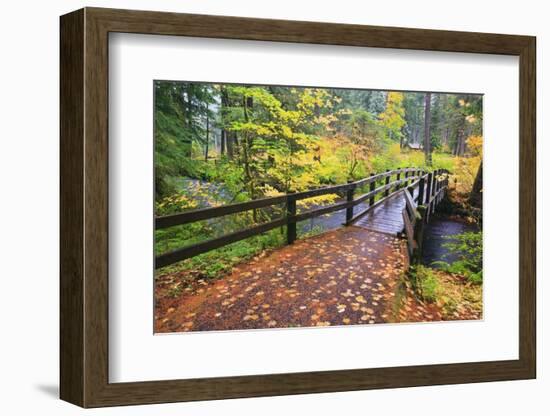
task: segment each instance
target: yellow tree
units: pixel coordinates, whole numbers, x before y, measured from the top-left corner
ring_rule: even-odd
[[[384,128],[388,137],[392,140],[396,141],[399,140],[401,148],[403,145],[403,135],[402,130],[406,123],[405,118],[405,109],[403,104],[404,94],[399,92],[389,92],[386,101],[386,108],[379,116],[381,124]]]

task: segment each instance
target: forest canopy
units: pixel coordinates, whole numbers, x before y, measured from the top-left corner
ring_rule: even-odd
[[[415,166],[428,169],[443,168],[459,175],[465,188],[472,187],[481,163],[482,149],[482,95],[271,86],[218,84],[166,81],[155,81],[155,190],[157,215],[193,208],[198,204],[181,193],[178,177],[194,178],[222,184],[232,202],[243,201],[359,179],[372,173],[400,167]]]

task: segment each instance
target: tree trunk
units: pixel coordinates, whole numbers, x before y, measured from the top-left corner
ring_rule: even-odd
[[[463,118],[460,126],[458,132],[457,141],[456,152],[456,156],[462,157],[464,154],[465,147],[466,125],[466,120],[467,119]]]
[[[223,129],[221,130],[220,141],[220,153],[222,157],[225,153],[226,143],[226,133],[225,129]]]
[[[209,132],[210,128],[209,121],[208,108],[209,110],[208,104],[206,108],[207,109],[206,120],[206,131],[205,150],[205,162],[208,162],[209,142]]]
[[[426,165],[431,166],[432,165],[431,150],[431,136],[430,132],[431,122],[431,93],[426,93],[425,98],[425,104],[424,127],[424,150]]]
[[[236,132],[226,131],[226,140],[227,154],[229,159],[234,159],[235,155],[235,151],[234,146],[236,142]]]
[[[471,193],[469,199],[469,203],[473,206],[478,208],[482,208],[482,193],[483,183],[482,162],[481,162],[477,172],[476,176]]]
[[[226,130],[226,118],[228,107],[230,107],[230,102],[228,94],[226,88],[222,86],[221,91],[221,153],[222,155],[226,153],[229,159],[234,159],[234,133]]]

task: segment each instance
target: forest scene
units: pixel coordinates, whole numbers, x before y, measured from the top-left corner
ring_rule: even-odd
[[[483,95],[469,94],[164,81],[154,81],[155,289],[154,333],[356,325],[483,319],[482,291]]]

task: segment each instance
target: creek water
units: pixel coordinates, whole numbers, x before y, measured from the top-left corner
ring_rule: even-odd
[[[424,230],[423,247],[423,254],[422,263],[428,266],[433,262],[442,260],[450,263],[458,259],[456,254],[450,253],[448,249],[443,244],[449,240],[446,237],[463,233],[479,231],[479,229],[476,225],[446,217],[437,217],[430,218],[430,221]]]

